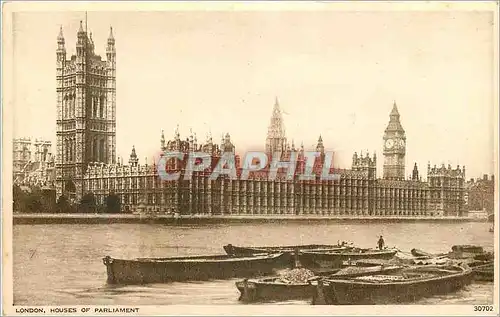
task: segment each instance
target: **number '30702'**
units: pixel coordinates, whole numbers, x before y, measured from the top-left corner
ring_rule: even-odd
[[[474,311],[493,311],[493,306],[489,305],[478,305],[474,306]]]

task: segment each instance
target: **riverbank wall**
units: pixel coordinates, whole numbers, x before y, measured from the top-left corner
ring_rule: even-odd
[[[120,214],[13,214],[13,223],[16,225],[29,224],[112,224],[116,223],[137,224],[159,224],[182,225],[222,224],[275,223],[291,223],[295,222],[304,223],[359,223],[382,222],[442,222],[446,223],[469,222],[488,222],[488,219],[483,219],[464,217],[433,217],[389,216],[385,217],[377,216],[346,216],[280,215],[185,215],[181,216],[167,215],[154,215]]]

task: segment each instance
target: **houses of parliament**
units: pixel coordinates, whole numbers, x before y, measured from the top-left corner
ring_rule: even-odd
[[[284,171],[274,180],[268,180],[264,173],[252,172],[247,180],[233,179],[223,175],[212,181],[208,172],[195,172],[190,180],[162,181],[154,164],[140,164],[136,151],[132,148],[128,163],[116,159],[116,110],[116,69],[116,57],[115,40],[111,29],[107,40],[105,59],[95,53],[92,36],[81,23],[77,33],[76,54],[67,59],[63,29],[57,38],[56,64],[57,102],[57,144],[55,166],[55,186],[58,197],[63,194],[77,201],[86,193],[93,192],[98,203],[102,203],[111,191],[119,196],[123,210],[132,212],[139,208],[155,213],[226,215],[232,214],[255,215],[285,214],[294,215],[354,216],[465,216],[465,167],[437,166],[427,165],[427,177],[424,182],[415,163],[410,179],[405,176],[406,135],[402,125],[397,105],[393,104],[386,129],[381,133],[384,141],[383,154],[383,178],[377,178],[377,155],[353,153],[351,169],[336,169],[335,173],[340,175],[339,179],[325,181],[320,179],[312,180],[286,179]],[[211,155],[214,165],[224,152],[237,152],[228,132],[218,143],[210,136],[203,142],[199,142],[195,136],[181,137],[177,129],[170,140],[166,140],[162,130],[158,150],[183,152],[202,151]],[[297,148],[287,141],[282,114],[278,100],[275,100],[264,148],[268,154],[280,152],[284,161],[292,150],[299,153],[298,170],[304,169],[304,146]],[[166,165],[169,171],[183,171],[185,162],[172,160]],[[325,153],[322,137],[318,137],[316,152]]]

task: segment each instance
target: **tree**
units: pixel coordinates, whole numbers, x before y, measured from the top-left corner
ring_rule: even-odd
[[[60,213],[69,213],[73,210],[70,209],[72,209],[67,197],[63,194],[58,198],[56,205],[56,211]]]
[[[83,196],[78,207],[78,212],[89,213],[95,213],[96,211],[96,199],[93,193],[89,192]]]
[[[42,207],[43,212],[47,212],[51,213],[55,212],[56,208],[56,193],[55,189],[41,189],[40,193],[41,197]]]
[[[40,194],[39,196],[38,193],[30,193],[26,198],[24,203],[25,205],[25,212],[32,213],[37,213],[42,212],[42,206]]]
[[[24,202],[26,195],[26,194],[18,185],[14,184],[13,187],[13,212],[24,212]]]
[[[105,212],[108,213],[120,213],[121,209],[121,204],[119,196],[112,192],[107,196],[106,201],[106,207]]]

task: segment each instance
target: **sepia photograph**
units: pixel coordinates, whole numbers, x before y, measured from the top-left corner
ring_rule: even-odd
[[[3,12],[3,73],[2,162],[3,314],[12,315],[193,314],[198,305],[198,314],[269,314],[275,307],[281,315],[342,314],[402,313],[396,308],[412,307],[406,313],[498,315],[498,1],[451,3],[240,2],[78,3],[6,3]]]

